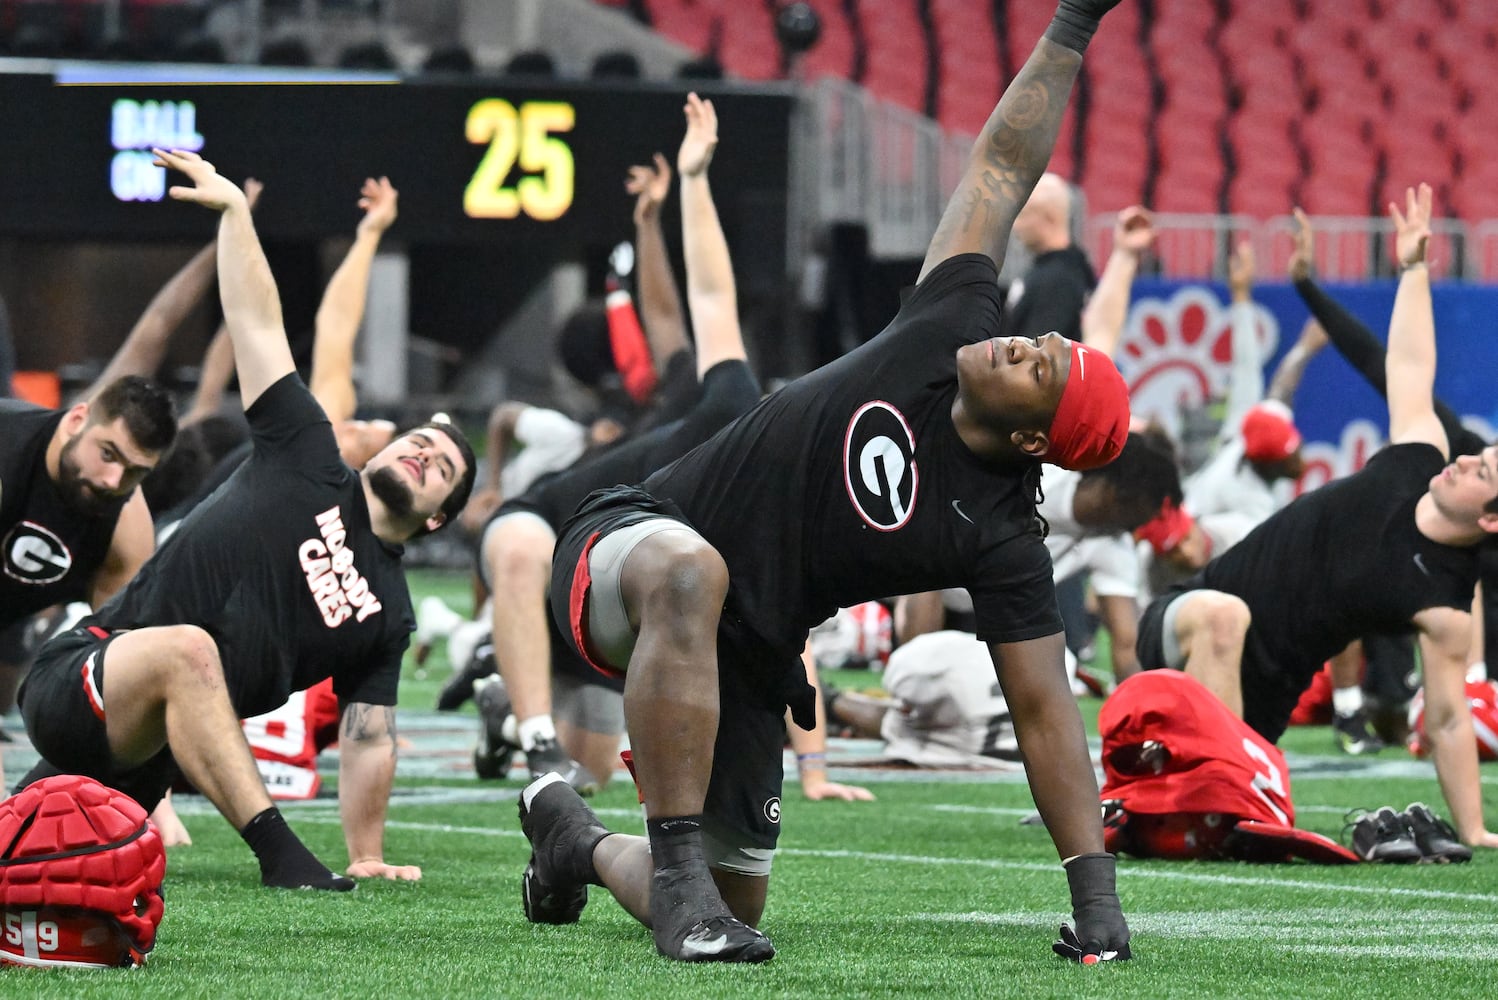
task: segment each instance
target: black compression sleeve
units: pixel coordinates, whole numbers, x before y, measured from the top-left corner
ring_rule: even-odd
[[[1295,288],[1314,316],[1325,330],[1332,344],[1381,396],[1387,398],[1384,345],[1380,343],[1371,330],[1309,278],[1295,280]],[[1434,409],[1446,432],[1453,454],[1474,454],[1481,451],[1486,443],[1478,435],[1463,427],[1457,415],[1439,399],[1434,399]]]

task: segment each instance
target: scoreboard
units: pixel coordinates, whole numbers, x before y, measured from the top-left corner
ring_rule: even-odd
[[[256,226],[269,239],[305,239],[347,234],[358,217],[354,203],[363,177],[388,175],[401,193],[401,218],[394,236],[407,241],[445,244],[512,243],[542,254],[563,254],[588,243],[601,228],[616,239],[621,226],[628,232],[631,203],[622,190],[626,168],[661,150],[672,160],[684,128],[682,105],[687,83],[658,84],[642,81],[429,80],[206,67],[154,68],[63,63],[49,73],[0,71],[1,191],[0,236],[103,240],[202,239],[213,227],[200,209],[171,203],[166,189],[180,181],[152,163],[152,145],[195,150],[236,181],[253,175],[267,184]],[[745,91],[712,81],[724,140],[711,175],[727,225],[735,202],[785,204],[792,98],[785,92]],[[785,221],[763,220],[783,232]]]

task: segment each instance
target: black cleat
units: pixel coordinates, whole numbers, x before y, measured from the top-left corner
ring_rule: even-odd
[[[1373,731],[1366,709],[1361,709],[1349,715],[1334,714],[1332,726],[1338,745],[1343,752],[1350,755],[1376,754],[1386,748],[1387,744]]]
[[[1422,860],[1422,853],[1401,816],[1386,806],[1372,812],[1349,817],[1352,849],[1362,860],[1370,862],[1413,863]]]
[[[1422,863],[1468,863],[1473,857],[1473,851],[1461,843],[1452,826],[1421,803],[1414,803],[1398,815],[1418,847]]]
[[[598,792],[601,786],[597,778],[580,764],[569,757],[556,740],[553,738],[539,741],[525,754],[531,779],[535,780],[549,773],[557,773],[582,796],[590,796]]]
[[[476,692],[475,700],[479,713],[480,724],[477,744],[474,753],[474,768],[476,776],[484,780],[499,780],[507,777],[513,756],[519,748],[503,738],[503,723],[511,713],[511,704],[503,683],[496,674],[479,681],[475,688]]]
[[[522,877],[522,901],[526,918],[533,923],[564,924],[576,922],[586,904],[588,884],[598,881],[592,861],[593,849],[609,833],[591,810],[561,776],[554,773],[544,776],[526,787],[519,798],[519,812],[522,829],[532,847],[532,853]]]
[[[653,876],[651,896],[651,920],[657,952],[669,958],[689,962],[718,962],[759,963],[774,958],[775,948],[764,934],[728,914],[705,866],[699,860],[701,871],[657,870]],[[693,918],[685,914],[689,910],[706,914]]]
[[[439,692],[435,707],[440,711],[455,711],[470,699],[475,697],[478,685],[486,678],[497,675],[497,665],[493,655],[492,643],[485,643],[478,648],[468,662],[454,670]]]

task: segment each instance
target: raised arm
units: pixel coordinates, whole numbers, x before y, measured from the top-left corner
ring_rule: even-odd
[[[1222,431],[1224,439],[1237,433],[1247,412],[1264,398],[1263,360],[1260,352],[1252,296],[1255,273],[1255,258],[1251,245],[1245,240],[1234,248],[1229,261],[1230,320],[1232,359]]]
[[[355,343],[364,313],[372,264],[382,236],[396,219],[398,193],[385,177],[364,180],[358,205],[366,213],[357,228],[353,244],[328,283],[316,316],[310,390],[334,424],[353,417],[357,407],[353,375]]]
[[[1001,266],[1014,220],[1025,203],[1052,154],[1070,92],[1081,65],[1082,55],[1101,18],[1120,0],[1062,0],[1051,23],[1019,73],[1013,78],[976,140],[966,169],[945,209],[922,266],[921,279],[942,262],[960,253],[984,253]]]
[[[682,304],[666,248],[661,219],[661,207],[670,190],[671,170],[665,156],[656,152],[651,166],[634,166],[627,172],[626,191],[636,196],[634,212],[637,285],[641,318],[656,370],[663,373],[668,359],[677,352],[690,349]]]
[[[216,239],[198,251],[154,296],[98,378],[79,398],[90,399],[105,386],[125,375],[153,376],[159,369],[173,335],[193,308],[200,302],[212,283],[215,275],[217,254]],[[252,211],[264,185],[252,178],[245,181],[244,194]]]
[[[1418,189],[1407,189],[1404,213],[1392,202],[1388,208],[1396,230],[1396,251],[1401,273],[1391,318],[1385,365],[1391,443],[1426,442],[1437,446],[1445,457],[1449,455],[1449,441],[1433,406],[1433,390],[1437,359],[1430,282],[1425,257],[1430,231],[1432,188],[1423,182]]]
[[[1120,210],[1114,227],[1112,248],[1097,285],[1082,312],[1081,329],[1083,342],[1110,357],[1114,357],[1127,317],[1133,281],[1137,275],[1142,255],[1153,245],[1155,238],[1151,215],[1146,208],[1136,205]]]
[[[192,187],[174,186],[168,191],[172,199],[196,203],[220,212],[217,255],[220,295],[225,319],[233,344],[243,406],[249,408],[265,389],[296,369],[285,332],[276,284],[255,231],[246,197],[238,187],[217,173],[212,164],[191,152],[154,149],[157,165],[183,172],[193,183]]]
[[[687,278],[687,298],[697,345],[697,368],[699,380],[711,368],[724,360],[742,360],[746,356],[741,334],[732,264],[706,173],[718,142],[717,117],[712,103],[691,93],[685,102],[686,132],[677,156],[682,202],[683,247]]]
[[[1326,331],[1315,318],[1309,318],[1303,326],[1297,342],[1282,358],[1273,375],[1268,392],[1268,398],[1278,401],[1293,409],[1294,398],[1308,364],[1329,343]]]
[[[179,422],[183,427],[200,421],[217,413],[234,372],[234,358],[232,342],[229,337],[227,327],[221,324],[205,351],[200,367],[198,382],[188,411]]]
[[[1368,327],[1315,283],[1311,267],[1313,236],[1310,220],[1301,209],[1295,208],[1294,213],[1297,224],[1295,247],[1290,260],[1290,276],[1296,290],[1335,348],[1381,396],[1387,397],[1384,346]],[[1432,403],[1444,428],[1454,454],[1477,454],[1487,443],[1478,435],[1463,426],[1458,415],[1438,397]]]

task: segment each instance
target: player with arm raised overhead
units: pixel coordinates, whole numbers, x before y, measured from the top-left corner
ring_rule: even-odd
[[[555,770],[584,792],[590,792],[611,773],[624,722],[617,698],[603,698],[597,689],[601,680],[616,692],[622,687],[616,678],[607,679],[578,659],[552,625],[545,606],[557,534],[581,501],[595,490],[640,480],[696,447],[756,403],[761,392],[747,362],[737,310],[737,290],[729,254],[708,181],[708,168],[718,144],[718,122],[711,103],[690,95],[685,109],[687,129],[678,153],[688,302],[696,336],[696,372],[702,383],[700,399],[686,416],[635,438],[602,455],[542,481],[498,509],[481,536],[479,572],[492,591],[492,625],[496,660],[517,720],[517,735],[534,778]],[[637,195],[637,219],[643,218],[639,202],[652,203],[647,215],[655,217],[669,189],[669,167],[659,158],[653,167],[637,166],[630,170],[629,190]],[[642,245],[641,280],[652,269],[669,281],[665,261],[648,259],[664,253],[664,241],[656,240]],[[481,741],[476,767],[487,770],[482,755],[494,744]],[[554,694],[560,702],[560,719],[552,719]]]
[[[171,188],[171,196],[220,211],[218,254],[221,297],[255,451],[223,488],[197,507],[130,584],[95,614],[44,645],[21,693],[23,718],[43,761],[30,778],[59,770],[95,776],[152,808],[179,772],[208,797],[253,849],[266,886],[348,890],[353,879],[333,874],[294,835],[268,797],[238,722],[281,704],[290,693],[332,676],[342,709],[339,795],[352,875],[419,879],[420,869],[383,861],[383,824],[395,762],[394,703],[400,663],[414,619],[399,556],[401,542],[441,527],[462,508],[474,476],[471,449],[451,425],[425,425],[397,438],[356,473],[341,461],[327,416],[295,373],[276,289],[241,191],[193,153],[157,151],[158,164],[185,173],[193,184]]]
[[[1084,470],[1114,459],[1130,423],[1126,387],[1107,357],[1051,333],[1036,340],[1000,337],[997,271],[1015,218],[1045,168],[1087,43],[1112,2],[1065,2],[986,124],[926,256],[918,285],[888,329],[858,349],[784,388],[639,488],[602,491],[586,500],[557,542],[552,611],[581,656],[624,678],[625,708],[649,840],[608,833],[566,783],[546,775],[522,793],[522,825],[534,848],[526,885],[532,919],[575,920],[588,883],[603,884],[651,929],[659,952],[684,961],[764,961],[775,951],[758,929],[778,830],[783,705],[804,728],[814,723],[814,700],[799,658],[810,628],[841,607],[888,595],[966,586],[1013,716],[1035,799],[1067,870],[1076,928],[1067,927],[1057,951],[1079,961],[1129,957],[1128,934],[1114,886],[1114,860],[1104,853],[1096,787],[1082,723],[1067,680],[1050,564],[1035,506],[1042,462]]]

